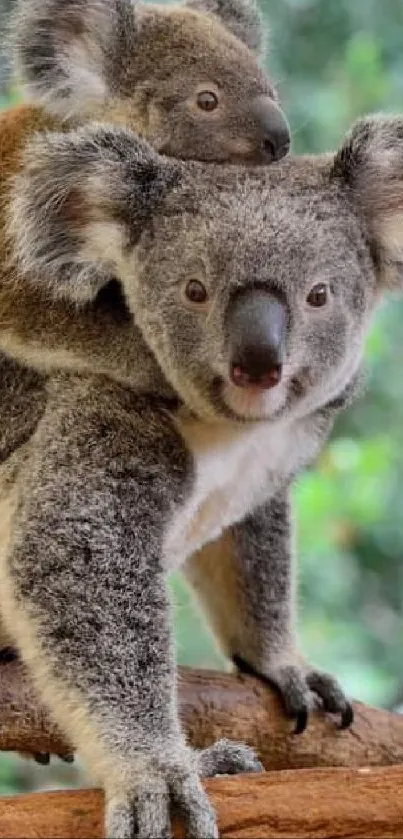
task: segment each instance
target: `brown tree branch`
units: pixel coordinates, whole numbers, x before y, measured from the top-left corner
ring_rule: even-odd
[[[206,787],[218,814],[221,839],[285,839],[292,837],[296,839],[345,839],[350,836],[356,839],[395,839],[403,836],[403,767],[354,770],[332,769],[275,772],[254,776],[221,777],[206,781]],[[80,791],[35,794],[0,799],[0,839],[54,839],[102,839],[103,799],[98,790]],[[184,837],[180,825],[175,824],[175,837]]]
[[[369,707],[359,703],[354,703],[355,721],[351,730],[339,731],[335,718],[319,713],[312,714],[307,730],[301,735],[292,734],[293,724],[285,717],[278,699],[274,692],[252,677],[180,668],[179,691],[181,714],[190,742],[197,747],[203,747],[222,737],[227,737],[248,743],[256,748],[266,769],[293,769],[318,766],[379,766],[403,763],[403,715]],[[34,695],[30,681],[20,663],[15,662],[0,666],[0,750],[13,750],[32,753],[45,752],[60,754],[71,750]]]

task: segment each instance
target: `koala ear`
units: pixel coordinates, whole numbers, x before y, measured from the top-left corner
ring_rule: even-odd
[[[254,0],[187,0],[185,5],[201,12],[212,14],[219,18],[222,24],[228,28],[237,38],[243,42],[253,51],[258,54],[262,52],[264,47],[263,26],[261,16],[257,4]]]
[[[126,258],[135,246],[142,232],[170,190],[179,182],[179,164],[161,157],[145,142],[128,130],[96,126],[66,133],[50,132],[33,138],[25,154],[20,173],[14,180],[9,202],[8,235],[12,260],[16,269],[17,281],[29,283],[48,292],[53,297],[83,303],[92,300],[112,276],[122,278]]]
[[[115,56],[119,56],[120,66],[124,64],[123,57],[125,53],[132,54],[136,50],[137,30],[136,12],[131,0],[19,0],[12,25],[12,34],[16,71],[28,96],[42,103],[50,112],[64,119],[89,114],[108,97],[114,82]]]
[[[352,198],[364,223],[379,271],[382,283],[403,286],[403,116],[385,117],[375,115],[358,121],[335,158],[333,166],[333,173],[337,178],[341,178],[350,189]]]

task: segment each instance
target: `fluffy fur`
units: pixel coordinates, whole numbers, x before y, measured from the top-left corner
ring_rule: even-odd
[[[6,461],[2,476],[1,611],[6,626],[32,672],[41,695],[106,792],[108,836],[167,835],[169,799],[181,807],[191,836],[215,836],[214,817],[198,781],[203,761],[187,749],[179,726],[166,578],[169,569],[181,565],[205,602],[222,646],[234,660],[275,683],[302,729],[314,695],[319,695],[326,710],[341,713],[344,726],[352,722],[348,703],[335,680],[302,662],[296,647],[293,616],[292,540],[288,491],[295,474],[314,458],[355,381],[370,320],[387,283],[399,287],[402,240],[397,223],[403,201],[402,119],[374,119],[359,123],[336,156],[290,159],[268,169],[250,170],[169,162],[128,131],[100,127],[38,138],[26,156],[15,194],[22,228],[10,246],[29,284],[60,298],[59,276],[53,265],[62,257],[70,266],[63,276],[63,296],[76,305],[95,293],[88,268],[92,261],[102,275],[106,263],[119,281],[134,325],[132,334],[115,327],[116,341],[134,362],[125,386],[100,375],[56,375],[49,380],[47,398],[33,436]],[[280,298],[288,311],[282,379],[268,391],[242,391],[230,381],[232,301],[257,292]],[[189,277],[205,284],[209,297],[201,307],[187,301],[184,291]],[[319,309],[309,306],[308,293],[317,281],[328,285],[328,303]],[[70,310],[70,319],[78,322],[91,305]],[[215,767],[224,765],[220,746]]]
[[[25,91],[35,104],[41,103],[48,112],[60,119],[78,122],[96,118],[130,126],[149,139],[158,150],[175,157],[222,161],[244,158],[263,163],[272,160],[272,149],[265,141],[283,126],[283,155],[288,149],[290,138],[286,121],[275,102],[275,92],[250,48],[257,49],[261,36],[260,20],[254,0],[198,0],[180,5],[150,5],[124,0],[20,0],[14,22],[14,35],[16,67]],[[198,106],[198,93],[208,90],[217,96],[217,107],[209,112]]]
[[[45,373],[56,366],[112,373],[121,381],[127,381],[136,359],[123,358],[115,340],[116,328],[129,331],[134,328],[116,281],[102,292],[94,309],[83,312],[79,323],[71,317],[74,307],[60,302],[49,309],[48,301],[34,289],[18,298],[21,308],[16,318],[13,274],[9,269],[5,236],[5,215],[9,202],[10,183],[20,167],[20,157],[28,138],[38,130],[51,129],[98,118],[133,128],[166,154],[205,160],[267,162],[272,160],[271,144],[266,142],[272,131],[284,133],[286,143],[281,153],[288,151],[289,128],[276,102],[276,93],[250,50],[259,51],[263,30],[254,0],[197,0],[176,6],[151,6],[124,0],[21,0],[16,6],[12,29],[15,63],[24,90],[37,106],[15,108],[0,117],[0,318],[0,347],[6,354],[1,357],[3,407],[0,434],[8,436],[14,427],[18,444],[20,430],[16,427],[10,383],[17,370],[11,364],[6,375],[8,355]],[[196,106],[199,91],[210,90],[218,96],[218,108],[206,113]],[[101,287],[105,275],[92,278],[94,289]],[[21,365],[20,382],[30,377]],[[20,418],[25,430],[28,414]],[[44,335],[49,349],[43,352]],[[107,345],[111,356],[104,354]]]

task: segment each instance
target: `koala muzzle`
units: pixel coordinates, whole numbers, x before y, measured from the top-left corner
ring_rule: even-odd
[[[269,162],[275,161],[279,160],[287,154],[290,148],[291,140],[290,126],[285,116],[279,107],[273,100],[266,96],[258,96],[251,104],[252,115],[256,121],[261,139],[261,150],[264,158]]]
[[[230,306],[227,318],[227,326],[229,342],[230,374],[232,382],[239,387],[252,387],[266,389],[276,386],[281,378],[287,320],[287,310],[285,304],[274,294],[259,289],[252,289],[237,296]]]

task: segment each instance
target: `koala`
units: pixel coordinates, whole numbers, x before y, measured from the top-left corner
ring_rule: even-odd
[[[290,148],[290,131],[287,121],[277,103],[276,91],[258,64],[257,56],[262,46],[262,25],[254,0],[191,0],[181,5],[149,5],[129,0],[19,0],[12,28],[16,70],[26,96],[60,123],[78,123],[99,120],[130,127],[149,140],[160,153],[175,157],[220,162],[245,160],[251,163],[269,163],[284,156]]]
[[[1,469],[1,509],[0,606],[3,622],[31,672],[41,696],[106,793],[106,834],[113,837],[169,835],[169,803],[181,809],[189,836],[216,836],[215,818],[200,784],[207,757],[187,748],[178,718],[174,653],[166,580],[169,571],[181,567],[205,606],[221,646],[232,660],[275,684],[301,731],[315,695],[327,711],[340,714],[342,728],[352,723],[352,710],[336,680],[310,666],[299,657],[294,631],[292,523],[289,490],[295,476],[316,457],[359,373],[365,336],[384,291],[402,285],[403,117],[359,120],[336,154],[286,159],[270,167],[214,166],[165,158],[129,130],[96,126],[38,137],[31,145],[14,188],[20,217],[12,247],[19,275],[56,298],[70,298],[80,319],[82,300],[97,294],[93,276],[118,277],[132,318],[135,349],[131,383],[122,384],[102,374],[59,372],[48,378],[46,404],[32,436],[8,457]],[[254,758],[225,743],[213,746],[215,757],[206,762],[218,771],[255,768]]]

